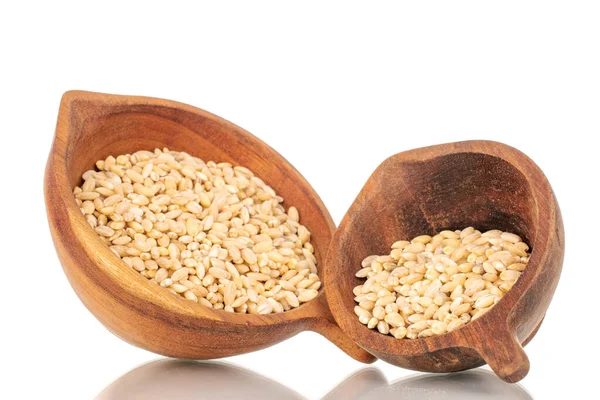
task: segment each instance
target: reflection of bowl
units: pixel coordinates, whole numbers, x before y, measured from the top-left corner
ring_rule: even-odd
[[[161,400],[166,398],[174,400],[225,399],[291,400],[304,398],[300,394],[273,380],[246,369],[224,362],[206,361],[202,362],[164,359],[160,359],[140,366],[125,374],[106,387],[95,400]],[[479,369],[450,374],[421,374],[400,379],[390,383],[377,368],[370,367],[362,369],[348,377],[329,392],[323,400],[469,400],[493,399],[504,400],[530,400],[533,398],[519,385],[507,384],[485,369]]]
[[[275,381],[245,369],[221,362],[202,362],[171,360],[166,359],[151,362],[135,369],[122,376],[106,388],[97,396],[95,400],[118,400],[122,399],[135,400],[161,400],[165,399],[178,400],[221,399],[263,399],[267,400],[296,399],[304,399],[301,395]]]
[[[208,112],[176,102],[144,97],[106,95],[86,92],[67,92],[62,99],[54,141],[47,165],[45,180],[45,191],[48,217],[55,246],[64,270],[72,286],[85,305],[107,328],[126,341],[151,351],[173,357],[204,359],[234,355],[267,347],[307,329],[323,334],[356,359],[367,362],[374,359],[345,336],[334,322],[327,304],[324,287],[314,300],[288,312],[266,315],[236,314],[210,308],[173,295],[162,288],[150,283],[120,260],[99,238],[83,217],[72,194],[73,187],[80,183],[82,173],[93,168],[95,161],[109,156],[166,147],[186,152],[205,159],[227,162],[248,167],[269,184],[284,198],[293,202],[311,233],[318,265],[322,265],[335,226],[325,206],[309,184],[292,165],[270,147],[246,131]]]
[[[332,240],[325,268],[324,280],[330,307],[341,329],[353,340],[376,357],[405,368],[433,372],[452,372],[479,366],[487,362],[497,375],[508,382],[516,382],[528,374],[529,362],[522,348],[535,334],[544,316],[559,279],[564,253],[563,225],[556,199],[544,174],[527,156],[513,148],[496,142],[470,141],[428,147],[397,154],[384,161],[371,176],[344,217]],[[367,328],[360,323],[354,313],[353,287],[363,282],[354,276],[365,257],[372,254],[388,254],[391,244],[397,240],[438,232],[444,229],[457,229],[472,225],[480,230],[499,229],[519,234],[533,248],[529,264],[513,288],[485,315],[446,335],[412,340],[399,340]]]
[[[533,398],[519,385],[513,385],[505,383],[489,371],[482,369],[439,375],[422,374],[398,380],[389,384],[383,375],[376,368],[366,368],[352,375],[339,385],[326,396],[323,400],[439,400],[479,400],[484,399],[495,400],[529,400]]]

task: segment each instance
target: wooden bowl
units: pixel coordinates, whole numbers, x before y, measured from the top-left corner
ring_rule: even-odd
[[[122,96],[75,91],[64,94],[60,107],[55,137],[46,168],[45,185],[46,207],[53,240],[64,270],[72,286],[85,305],[110,331],[130,343],[153,352],[173,357],[200,359],[224,357],[265,348],[305,330],[313,330],[323,335],[357,360],[370,363],[374,358],[355,344],[337,327],[329,310],[324,288],[314,300],[288,312],[268,315],[235,314],[209,308],[173,295],[159,286],[152,284],[128,266],[105,245],[86,222],[72,195],[73,186],[80,184],[82,172],[94,168],[95,161],[109,156],[165,147],[186,152],[203,159],[246,166],[252,170],[299,210],[303,223],[311,232],[321,278],[325,255],[335,227],[330,215],[315,191],[294,167],[270,147],[249,133],[229,122],[200,109],[176,102],[144,97]]]
[[[517,382],[529,371],[529,361],[522,348],[535,334],[544,316],[559,279],[564,255],[564,237],[562,220],[557,202],[548,181],[540,169],[524,154],[504,144],[487,141],[469,141],[428,147],[396,154],[382,163],[369,179],[344,217],[333,238],[325,267],[324,281],[331,310],[339,326],[357,344],[377,357],[398,366],[419,371],[448,372],[469,369],[487,363],[498,376],[507,382]],[[433,234],[445,229],[460,229],[469,226],[482,230],[495,228],[520,234],[532,249],[529,264],[513,288],[484,316],[450,333],[436,337],[398,340],[362,326],[353,311],[355,305],[352,289],[364,280],[354,277],[364,258],[372,254],[388,254],[393,242],[423,234]]]

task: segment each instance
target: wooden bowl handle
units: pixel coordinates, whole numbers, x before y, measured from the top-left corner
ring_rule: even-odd
[[[365,363],[373,363],[377,358],[360,347],[347,336],[339,327],[335,321],[333,316],[329,308],[325,295],[321,294],[318,298],[313,300],[319,304],[315,309],[315,313],[312,317],[307,329],[318,333],[326,338],[351,357],[358,361]]]
[[[517,337],[509,327],[500,328],[488,326],[483,328],[479,333],[480,337],[493,337],[493,341],[477,341],[476,345],[472,346],[480,355],[498,377],[509,383],[514,383],[519,381],[525,377],[529,371],[530,365],[529,359]]]

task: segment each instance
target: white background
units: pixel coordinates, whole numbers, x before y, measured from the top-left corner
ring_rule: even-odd
[[[2,181],[0,231],[2,258],[0,345],[0,398],[39,398],[90,399],[125,372],[158,356],[129,345],[112,335],[85,309],[71,289],[56,258],[47,225],[42,190],[43,170],[52,139],[60,97],[65,90],[77,89],[168,98],[192,104],[218,114],[259,136],[295,165],[321,196],[338,223],[369,175],[381,161],[394,153],[422,146],[467,139],[490,139],[505,142],[525,152],[545,171],[557,195],[565,221],[567,248],[562,277],[542,329],[526,349],[531,361],[531,372],[521,383],[534,399],[591,398],[598,369],[597,329],[598,283],[598,150],[596,138],[600,130],[600,10],[597,2],[572,1],[556,2],[415,2],[411,5],[379,2],[354,3],[296,2],[220,2],[220,6],[174,2],[160,6],[150,2],[1,2],[0,11],[0,130],[3,140],[0,159]],[[320,398],[361,366],[317,334],[304,333],[266,350],[229,359],[233,363],[270,378],[311,399]],[[414,374],[379,361],[375,365],[390,381]]]

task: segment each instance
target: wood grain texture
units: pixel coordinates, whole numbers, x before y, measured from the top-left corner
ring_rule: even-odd
[[[499,377],[508,382],[517,382],[529,371],[529,361],[522,347],[534,336],[545,314],[559,279],[564,255],[564,237],[562,220],[557,202],[546,177],[533,161],[517,150],[501,143],[486,141],[468,141],[428,147],[397,154],[384,161],[371,176],[344,217],[332,240],[325,268],[324,281],[333,315],[344,332],[360,346],[379,358],[404,368],[434,372],[448,372],[469,369],[487,363]],[[393,242],[423,234],[433,234],[444,229],[460,229],[471,225],[480,230],[499,229],[520,234],[532,248],[530,261],[523,274],[512,289],[484,316],[446,335],[414,340],[399,340],[368,329],[360,323],[353,311],[354,303],[352,289],[363,281],[353,275],[360,267],[362,259],[371,254],[388,254]]]
[[[200,359],[216,358],[248,352],[267,347],[308,329],[321,333],[354,358],[364,362],[372,362],[375,358],[353,343],[336,325],[330,312],[323,287],[317,299],[288,312],[263,316],[230,313],[205,307],[174,295],[148,281],[121,261],[95,234],[80,212],[72,194],[73,187],[81,182],[82,173],[94,167],[95,161],[109,156],[165,147],[186,152],[203,159],[246,166],[270,185],[286,200],[285,206],[293,205],[299,210],[303,224],[311,231],[318,265],[322,266],[335,227],[330,215],[315,191],[294,167],[270,147],[246,131],[229,122],[198,108],[171,101],[142,97],[109,95],[74,91],[64,94],[60,107],[55,137],[46,168],[45,185],[46,206],[51,232],[61,264],[76,293],[89,310],[111,331],[128,342],[153,352],[174,357]],[[319,274],[323,278],[324,271],[320,268]]]

